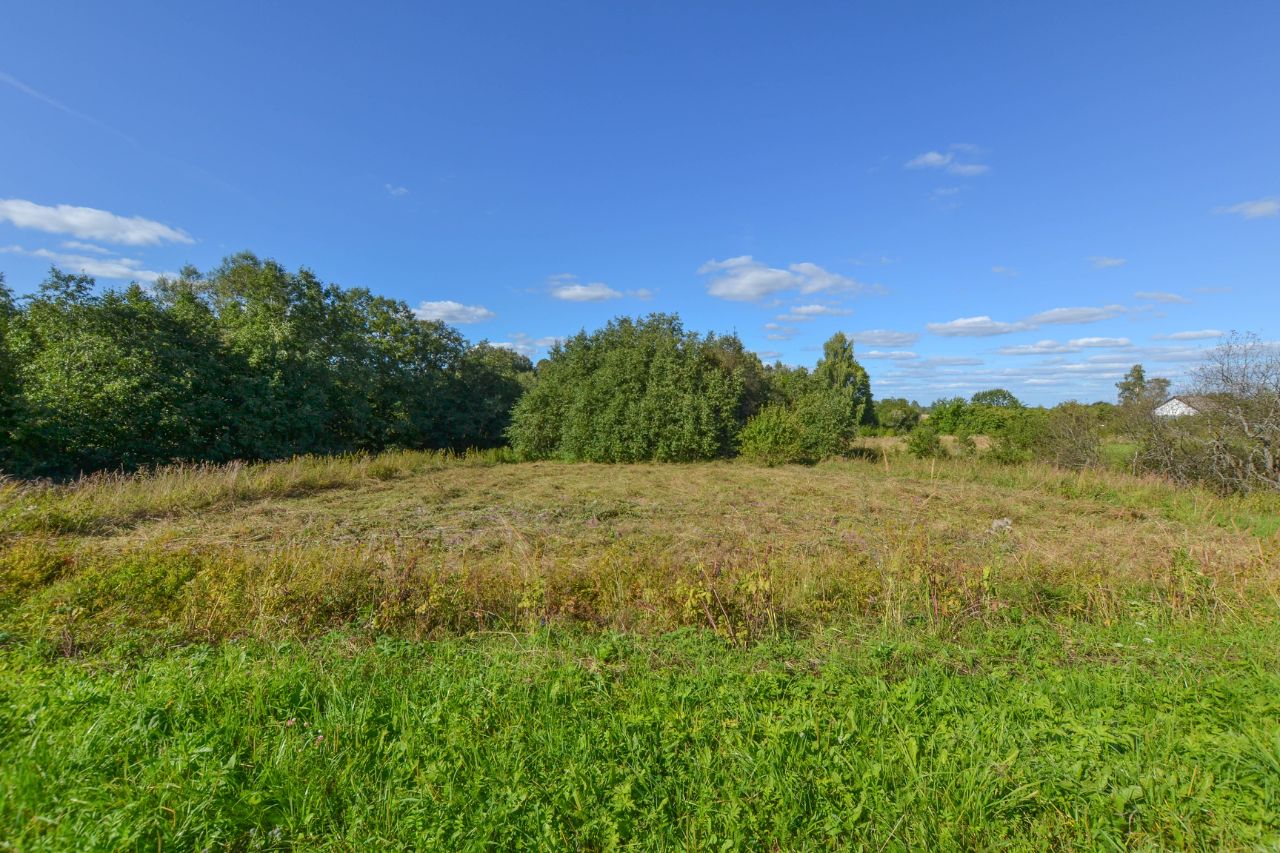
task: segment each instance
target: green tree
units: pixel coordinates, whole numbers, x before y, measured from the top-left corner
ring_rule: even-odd
[[[854,425],[874,425],[874,408],[868,374],[854,357],[854,343],[841,332],[837,332],[824,343],[823,356],[812,373],[812,379],[816,389],[834,392],[842,397],[849,408]]]
[[[727,369],[722,356],[727,348],[714,336],[702,337],[684,330],[678,316],[654,314],[640,320],[620,317],[594,333],[581,332],[554,347],[528,390],[514,409],[508,434],[515,449],[528,458],[556,457],[597,461],[689,461],[727,455],[735,450],[744,390],[742,371]]]
[[[997,388],[975,393],[970,400],[971,404],[978,406],[987,406],[1003,408],[1021,408],[1022,404],[1012,393],[1005,389]]]
[[[174,459],[225,458],[226,445],[222,441],[226,409],[220,395],[226,384],[215,332],[207,325],[193,324],[166,310],[138,286],[93,296],[94,281],[87,276],[69,275],[53,269],[39,291],[10,322],[10,344],[17,364],[23,395],[23,431],[32,473],[60,475],[120,466],[131,467]]]

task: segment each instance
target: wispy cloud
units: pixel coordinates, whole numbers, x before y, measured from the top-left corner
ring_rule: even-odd
[[[453,324],[466,324],[482,322],[494,318],[496,314],[483,306],[477,305],[467,305],[451,300],[442,301],[422,301],[414,311],[415,316],[421,320],[441,321]]]
[[[493,346],[511,350],[531,358],[539,352],[563,342],[564,338],[551,336],[535,338],[525,333],[515,333],[510,341],[493,342]]]
[[[996,274],[1011,277],[1016,277],[1020,274],[1017,270],[1006,266],[997,265],[992,267],[991,271]]]
[[[104,210],[62,204],[54,206],[47,206],[20,199],[0,199],[0,221],[6,221],[17,227],[59,234],[67,234],[78,238],[134,246],[156,245],[164,243],[193,244],[195,240],[183,230],[138,216],[124,217]]]
[[[393,197],[402,197],[409,194],[410,190],[406,187],[389,183],[383,185],[388,194]]]
[[[921,334],[914,332],[889,330],[885,329],[872,329],[854,333],[854,342],[877,347],[896,347],[911,346],[919,340]]]
[[[919,355],[912,351],[897,350],[891,351],[871,350],[859,355],[860,358],[876,360],[906,361],[918,359]]]
[[[1152,336],[1156,339],[1165,340],[1182,341],[1216,339],[1222,337],[1224,333],[1220,330],[1214,329],[1204,329],[1202,330],[1191,330],[1175,332],[1167,334]]]
[[[1118,267],[1123,265],[1127,262],[1124,258],[1104,256],[1091,256],[1087,259],[1095,269],[1102,269]]]
[[[986,315],[960,318],[942,323],[929,323],[926,327],[931,333],[948,337],[987,337],[1033,330],[1045,325],[1067,325],[1091,323],[1113,318],[1127,312],[1121,304],[1096,307],[1067,307],[1050,309],[1016,321],[1009,322],[996,320]]]
[[[551,290],[551,295],[555,298],[563,301],[580,302],[596,302],[622,298],[624,294],[602,283],[597,282],[593,283],[569,283],[554,285]]]
[[[29,250],[17,245],[0,247],[0,253],[18,254],[43,259],[62,269],[104,279],[152,283],[165,273],[144,268],[141,260],[124,257],[96,257],[61,253],[42,248]]]
[[[1133,294],[1137,299],[1169,304],[1190,304],[1191,300],[1178,294],[1160,291],[1140,291]]]
[[[908,169],[935,169],[961,176],[970,177],[986,174],[989,170],[989,166],[974,162],[960,162],[959,155],[975,155],[979,149],[975,146],[964,144],[954,144],[945,152],[931,150],[910,159],[903,165]]]
[[[107,255],[115,254],[112,250],[90,243],[79,241],[65,241],[60,244],[61,248],[72,251],[83,252],[88,252],[96,254]]]
[[[819,304],[808,304],[794,307],[787,313],[779,315],[777,319],[786,322],[805,322],[821,316],[846,316],[851,314],[852,310],[835,306]]]
[[[1213,212],[1220,215],[1225,214],[1237,215],[1246,220],[1280,216],[1280,197],[1275,196],[1246,201],[1231,205],[1214,208]]]
[[[866,285],[851,277],[831,272],[812,262],[793,263],[785,269],[769,267],[747,255],[722,260],[709,260],[698,269],[699,274],[712,276],[707,285],[709,295],[733,301],[758,301],[768,296],[794,291],[804,295],[821,293],[834,294],[851,294],[863,292],[882,292],[880,285]]]

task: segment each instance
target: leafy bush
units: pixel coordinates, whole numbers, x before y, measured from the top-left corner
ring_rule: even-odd
[[[920,421],[920,410],[918,406],[903,398],[889,398],[878,401],[875,405],[876,418],[881,431],[889,435],[896,435],[909,433]]]
[[[806,448],[804,429],[795,411],[785,405],[773,404],[765,407],[747,422],[740,435],[740,454],[748,460],[770,466],[789,463],[804,463],[814,461]]]
[[[557,458],[603,462],[690,461],[730,455],[736,446],[744,387],[741,370],[726,371],[718,355],[722,350],[717,337],[686,332],[677,316],[654,314],[638,321],[620,317],[594,333],[582,332],[552,349],[531,387],[515,407],[508,433],[513,447],[525,458]]]
[[[907,451],[913,456],[920,458],[942,458],[948,455],[942,443],[939,431],[930,420],[919,423],[908,436],[907,443]]]

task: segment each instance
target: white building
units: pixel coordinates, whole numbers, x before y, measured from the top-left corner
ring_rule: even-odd
[[[1153,414],[1158,417],[1180,417],[1201,414],[1205,409],[1203,398],[1190,396],[1174,396],[1153,410]]]

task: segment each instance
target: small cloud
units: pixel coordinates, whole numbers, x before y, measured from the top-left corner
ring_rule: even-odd
[[[919,333],[882,329],[872,329],[854,333],[853,337],[856,343],[863,343],[871,346],[888,347],[895,347],[910,346],[916,343],[920,337]]]
[[[703,264],[698,271],[701,275],[712,275],[706,289],[710,295],[733,301],[759,301],[766,297],[794,290],[802,294],[833,293],[884,292],[878,285],[866,285],[850,277],[831,272],[811,262],[792,263],[787,269],[769,267],[747,255],[722,260],[711,260]]]
[[[965,144],[961,145],[952,145],[948,152],[928,151],[913,158],[905,163],[904,167],[908,169],[937,169],[944,170],[952,174],[968,177],[981,175],[989,172],[989,167],[983,164],[958,162],[956,152],[972,155],[977,153],[978,149],[974,146]]]
[[[1203,286],[1199,287],[1193,288],[1194,292],[1202,294],[1228,294],[1233,292],[1233,288],[1226,286]]]
[[[551,289],[551,294],[554,298],[565,301],[578,302],[595,302],[621,298],[624,297],[622,293],[609,287],[605,283],[596,282],[587,284],[575,283],[563,283],[554,285]]]
[[[930,151],[909,160],[904,167],[910,169],[935,168],[943,168],[949,165],[954,159],[954,155],[949,153],[943,153],[935,151]]]
[[[1191,303],[1191,300],[1183,296],[1173,293],[1157,291],[1140,291],[1133,295],[1138,299],[1170,304],[1174,303],[1185,304]]]
[[[861,354],[860,353],[859,358],[878,360],[887,360],[900,361],[915,360],[918,356],[916,352],[900,350],[890,351],[872,350]]]
[[[402,197],[409,194],[410,190],[406,187],[387,183],[384,186],[387,193],[393,197]]]
[[[492,346],[508,349],[530,358],[542,350],[548,349],[563,342],[564,338],[551,336],[535,338],[525,333],[515,333],[510,341],[493,342]]]
[[[1008,267],[998,265],[992,267],[991,271],[996,274],[1011,277],[1017,277],[1020,273],[1015,269]]]
[[[44,249],[27,250],[19,245],[0,247],[0,252],[5,253],[17,254],[44,259],[61,268],[97,278],[152,283],[167,273],[142,268],[142,260],[123,257],[93,257],[81,255],[59,253]]]
[[[789,322],[801,322],[808,321],[820,316],[846,316],[852,314],[851,310],[834,306],[815,304],[809,304],[794,307],[788,313],[779,315],[778,320]]]
[[[1220,215],[1225,214],[1237,215],[1244,219],[1249,220],[1261,218],[1274,217],[1280,215],[1280,197],[1268,197],[1254,200],[1242,202],[1232,205],[1214,208],[1213,212]]]
[[[654,295],[654,291],[647,288],[642,288],[634,290],[630,290],[626,292],[626,295],[633,298],[645,301],[650,300]]]
[[[997,321],[986,315],[958,319],[942,323],[930,323],[925,327],[934,334],[952,337],[986,337],[1033,330],[1044,325],[1065,325],[1091,323],[1113,318],[1126,312],[1126,307],[1119,305],[1096,307],[1067,307],[1050,309],[1013,322]]]
[[[1002,347],[996,351],[1002,355],[1018,356],[1029,355],[1042,355],[1072,353],[1081,352],[1081,346],[1074,343],[1063,343],[1053,340],[1044,340],[1031,344]]]
[[[942,323],[930,323],[925,326],[931,333],[943,336],[954,337],[982,337],[1006,334],[1024,330],[1029,327],[1021,323],[1011,323],[993,320],[989,315],[972,316]]]
[[[1224,332],[1214,329],[1205,329],[1203,330],[1192,330],[1176,332],[1168,334],[1152,336],[1156,339],[1180,341],[1214,339],[1222,337]]]
[[[779,359],[782,355],[781,351],[771,350],[756,350],[755,353],[763,361],[769,361]]]
[[[1100,307],[1075,307],[1051,309],[1031,316],[1022,321],[1032,327],[1053,324],[1080,324],[1097,322],[1113,318],[1124,314],[1127,309],[1121,305],[1109,305]]]
[[[78,241],[65,241],[60,244],[61,248],[73,251],[88,252],[96,254],[107,255],[113,254],[112,250],[90,243]]]
[[[1121,348],[1133,346],[1131,340],[1127,338],[1099,337],[1085,337],[1073,339],[1069,342],[1072,346],[1092,348]]]
[[[494,318],[496,314],[483,306],[475,305],[466,305],[455,301],[448,300],[444,301],[422,301],[414,311],[415,316],[421,320],[440,321],[453,324],[468,324],[482,322]]]
[[[68,205],[47,206],[20,199],[0,199],[0,222],[6,221],[17,227],[59,234],[66,234],[82,239],[133,246],[145,246],[166,243],[193,244],[195,240],[183,230],[137,216],[125,217],[104,210]]]
[[[1095,269],[1099,269],[1112,268],[1121,266],[1126,263],[1126,259],[1117,257],[1099,256],[1092,256],[1087,259]]]

